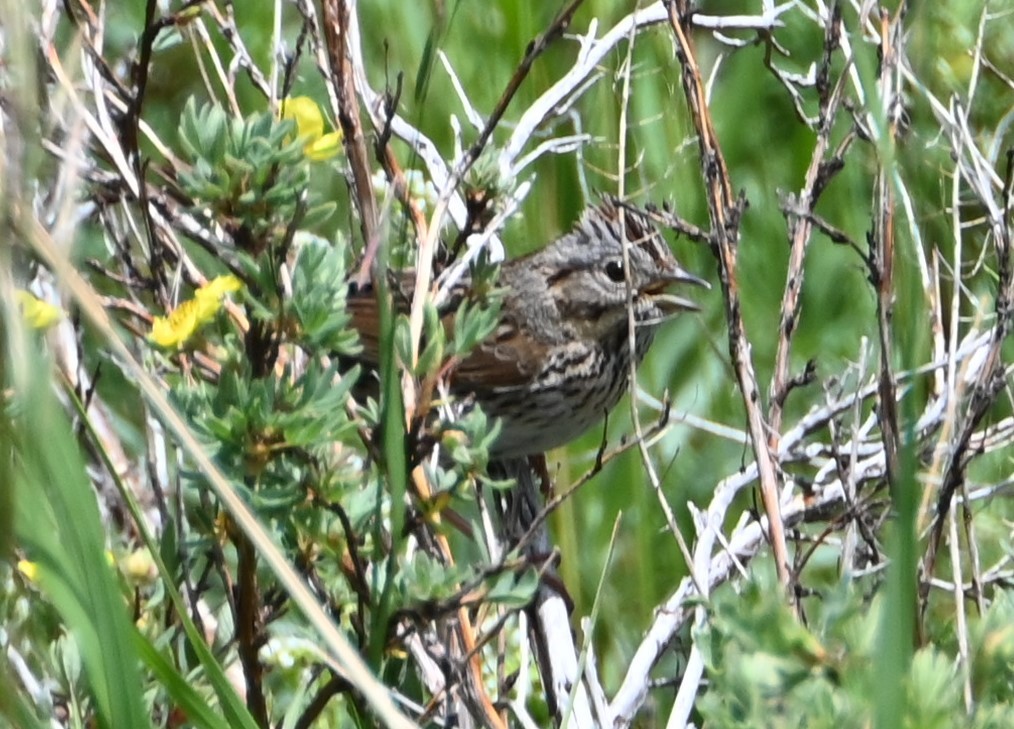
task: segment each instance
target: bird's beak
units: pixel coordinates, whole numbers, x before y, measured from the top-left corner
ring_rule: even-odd
[[[695,302],[668,292],[669,287],[676,284],[690,284],[708,289],[712,288],[707,281],[692,274],[677,266],[652,283],[644,289],[644,293],[648,294],[656,305],[668,316],[675,314],[681,311],[699,311],[700,307]]]

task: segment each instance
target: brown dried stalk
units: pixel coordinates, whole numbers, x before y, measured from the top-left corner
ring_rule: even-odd
[[[701,166],[704,178],[711,222],[710,244],[718,262],[724,298],[731,359],[745,407],[754,454],[757,464],[762,498],[769,521],[770,537],[780,583],[788,590],[790,579],[789,562],[779,504],[779,477],[768,444],[769,428],[760,409],[760,393],[750,353],[750,344],[742,321],[737,271],[740,218],[746,201],[733,195],[732,185],[711,118],[706,92],[691,37],[691,9],[687,0],[667,0],[666,5],[675,39],[683,87],[698,138]]]

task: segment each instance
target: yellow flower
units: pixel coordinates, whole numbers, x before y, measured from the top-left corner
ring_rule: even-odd
[[[23,318],[30,327],[39,330],[47,329],[52,326],[62,318],[63,314],[62,310],[55,306],[40,299],[26,290],[17,289],[15,295]]]
[[[189,300],[182,303],[166,317],[155,317],[152,324],[152,330],[149,336],[149,340],[158,345],[165,348],[179,347],[187,341],[193,335],[197,328],[197,300]]]
[[[148,337],[150,341],[164,348],[178,348],[187,342],[199,328],[212,319],[220,309],[222,300],[226,294],[240,289],[242,285],[239,279],[232,275],[217,277],[196,291],[194,298],[183,302],[166,317],[155,317],[152,324],[152,330]]]
[[[27,580],[33,583],[37,582],[38,576],[38,567],[36,563],[28,560],[19,560],[17,564],[17,568]]]
[[[341,150],[342,134],[340,130],[324,134],[324,119],[320,108],[314,100],[306,96],[299,96],[286,99],[282,102],[282,118],[295,121],[299,138],[304,141],[304,152],[307,158],[314,161],[323,161],[336,156]]]
[[[123,558],[120,565],[125,575],[131,580],[136,583],[148,583],[152,582],[157,574],[157,568],[151,555],[147,548],[141,548],[130,553]]]
[[[195,293],[195,299],[205,307],[212,307],[206,318],[210,318],[216,313],[223,298],[226,294],[238,291],[242,288],[242,281],[232,274],[217,277],[198,289]]]
[[[323,116],[318,105],[308,96],[299,96],[282,100],[282,118],[295,121],[299,136],[315,140],[323,136],[324,124]]]
[[[315,141],[304,146],[304,153],[309,160],[313,161],[324,161],[332,158],[338,155],[342,150],[342,134],[339,130],[322,136]]]

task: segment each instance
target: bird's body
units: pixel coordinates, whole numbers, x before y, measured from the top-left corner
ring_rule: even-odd
[[[534,454],[558,447],[576,438],[598,421],[616,405],[626,389],[630,368],[628,333],[624,327],[617,329],[612,337],[602,340],[576,340],[555,346],[553,358],[545,361],[528,382],[520,385],[503,385],[486,388],[479,386],[470,387],[487,416],[501,418],[501,432],[494,448],[497,455],[505,456]],[[642,329],[637,332],[636,352],[638,362],[643,357],[654,336],[654,330]]]
[[[455,393],[473,395],[488,416],[499,418],[503,427],[492,451],[497,458],[537,454],[569,442],[603,417],[622,397],[629,378],[631,353],[629,338],[630,310],[635,322],[634,357],[639,363],[651,344],[658,325],[677,311],[697,309],[692,302],[664,292],[673,283],[707,284],[683,270],[646,216],[608,199],[586,211],[574,229],[539,251],[502,264],[498,285],[505,291],[500,320],[495,332],[460,362],[451,374],[450,383]],[[375,302],[371,296],[353,296],[348,300],[353,324],[365,339],[375,341],[376,321]],[[376,347],[366,341],[364,360],[375,360]],[[628,241],[629,274],[624,265],[623,237]]]

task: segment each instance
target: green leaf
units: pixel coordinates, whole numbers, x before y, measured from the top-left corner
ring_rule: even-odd
[[[409,320],[407,316],[403,314],[398,316],[395,321],[394,336],[394,345],[393,352],[396,357],[396,362],[403,363],[410,363],[412,360],[412,347]]]
[[[184,712],[188,722],[195,726],[210,729],[229,729],[234,725],[220,717],[220,711],[209,706],[207,698],[195,691],[188,680],[178,672],[171,662],[167,659],[140,633],[135,633],[135,644],[145,664],[158,680],[176,706]]]
[[[539,578],[537,572],[533,569],[527,569],[519,575],[511,573],[505,573],[498,576],[490,587],[487,597],[489,601],[503,605],[509,609],[520,609],[530,605],[538,589]]]
[[[17,542],[38,568],[38,583],[76,638],[99,724],[105,727],[142,727],[151,725],[141,694],[136,652],[125,598],[105,558],[105,539],[95,497],[69,423],[60,410],[44,378],[51,369],[36,355],[36,367],[20,364],[26,383],[19,396],[32,404],[8,428],[17,437],[14,446],[17,457],[14,473],[15,526]]]
[[[302,221],[302,225],[307,228],[314,228],[320,226],[333,216],[338,208],[337,204],[333,201],[326,201],[307,209]]]

